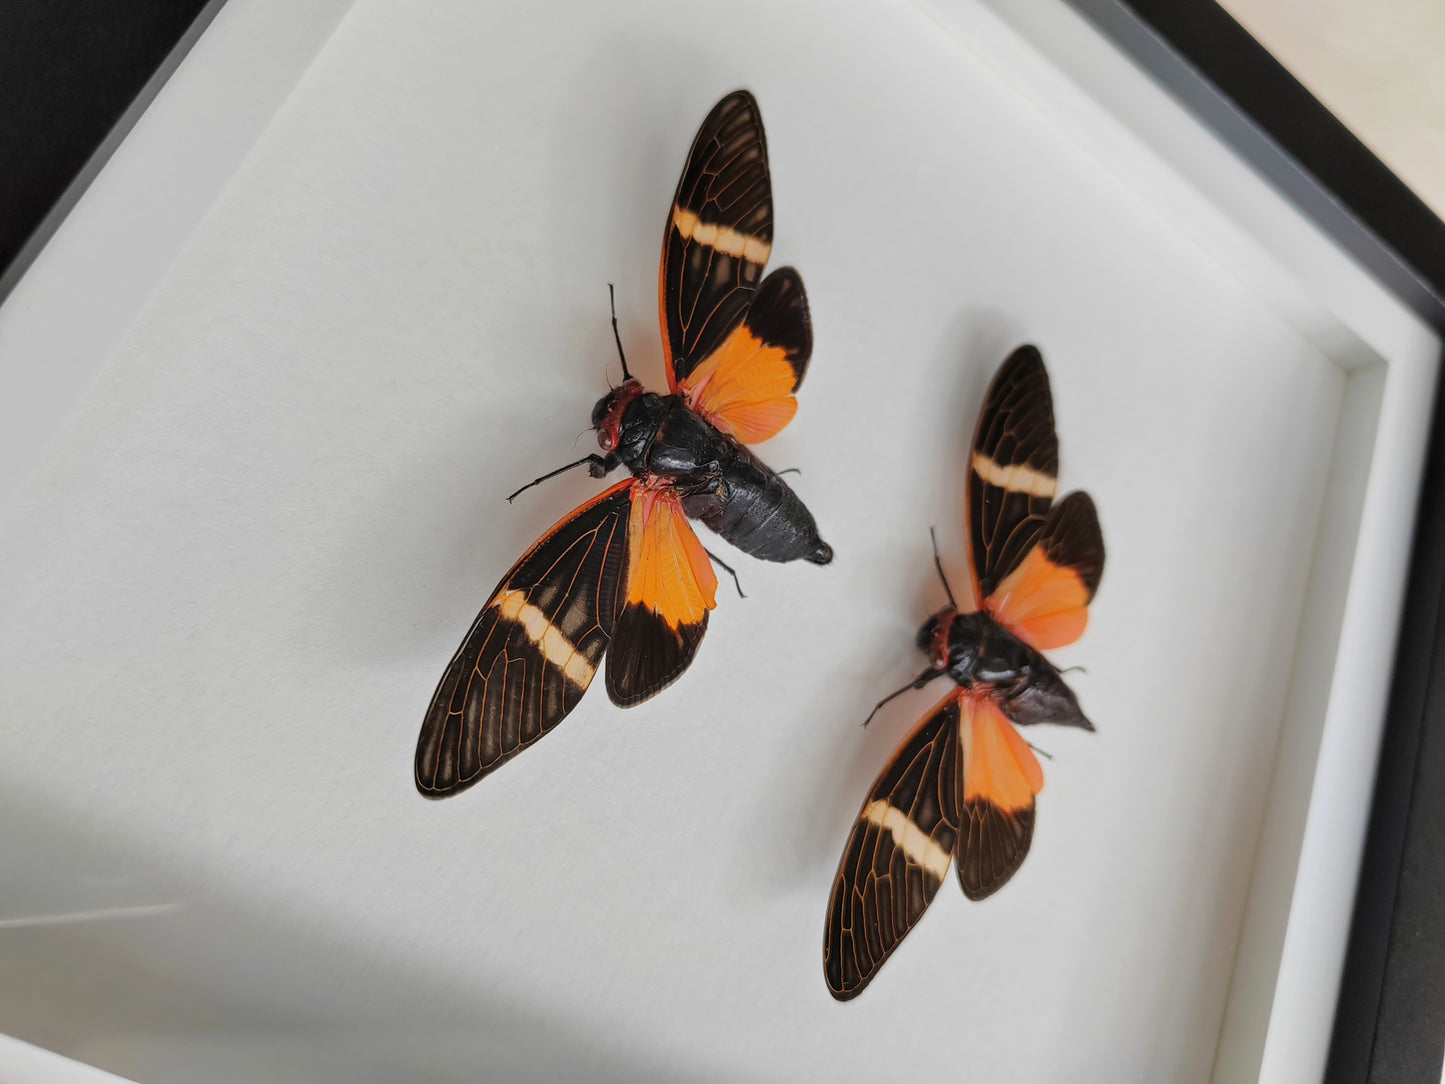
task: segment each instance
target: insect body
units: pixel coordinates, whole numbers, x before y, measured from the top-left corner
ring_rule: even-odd
[[[820,539],[813,517],[787,483],[735,439],[691,408],[685,395],[660,396],[644,390],[638,381],[631,380],[599,401],[592,415],[602,448],[615,450],[600,466],[605,473],[617,460],[641,480],[660,480],[672,489],[687,515],[700,520],[734,545],[757,558],[776,561],[803,559],[822,565],[831,561],[832,549]],[[767,288],[782,276],[795,282],[801,303],[801,284],[790,269],[782,269],[764,283]]]
[[[1016,727],[1044,723],[1094,729],[1059,672],[1041,651],[1070,644],[1082,634],[1104,564],[1104,548],[1093,501],[1078,491],[1056,502],[1058,451],[1047,372],[1037,349],[1026,345],[1015,351],[999,370],[986,397],[969,463],[968,524],[969,561],[978,611],[959,612],[935,549],[935,561],[950,603],[924,622],[916,641],[930,663],[917,679],[878,703],[947,675],[955,686],[912,731],[880,774],[856,820],[833,884],[825,930],[824,972],[832,996],[844,1001],[858,995],[922,915],[955,862],[961,887],[970,900],[986,898],[1010,879],[1029,851],[1043,778],[1039,762]]]
[[[722,99],[707,116],[691,148],[665,228],[658,293],[669,394],[649,392],[623,367],[625,382],[596,403],[592,419],[601,450],[561,470],[586,464],[596,478],[622,465],[631,475],[565,516],[511,568],[483,608],[440,681],[420,731],[415,764],[415,781],[422,795],[441,798],[466,788],[548,732],[576,706],[606,656],[606,687],[615,704],[637,704],[669,685],[688,667],[706,630],[718,583],[709,556],[688,522],[695,517],[748,554],[767,560],[827,563],[833,558],[810,513],[787,483],[743,445],[771,438],[790,422],[812,348],[811,322],[801,277],[787,266],[762,277],[772,244],[772,201],[765,137],[755,100],[740,90]]]

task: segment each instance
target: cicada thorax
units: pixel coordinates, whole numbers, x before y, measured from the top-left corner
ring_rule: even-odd
[[[663,479],[671,483],[682,500],[684,510],[738,548],[760,559],[781,562],[802,559],[825,565],[832,559],[832,549],[821,539],[813,515],[783,479],[748,450],[689,407],[682,397],[630,392],[626,384],[600,401],[593,415],[602,448],[614,454],[638,479]]]
[[[949,626],[947,639],[948,671],[955,681],[964,686],[978,685],[1005,688],[1027,680],[1040,662],[1049,665],[1039,655],[985,612],[977,612],[955,615]]]
[[[944,671],[960,688],[993,701],[1010,721],[1024,726],[1043,722],[1094,729],[1056,667],[1034,648],[984,611],[962,613],[948,607],[931,616],[920,628],[916,642],[935,670]]]

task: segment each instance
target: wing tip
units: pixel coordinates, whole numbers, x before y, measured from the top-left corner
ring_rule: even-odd
[[[753,121],[761,125],[760,110],[755,96],[747,87],[738,87],[720,97],[709,111],[703,127],[710,121],[721,118],[735,110],[744,110],[751,113]]]
[[[1023,343],[1016,347],[1009,355],[1001,367],[1001,372],[1013,368],[1037,368],[1046,371],[1046,367],[1040,349],[1032,343]]]
[[[427,773],[419,764],[414,768],[413,779],[418,794],[430,801],[439,801],[467,790],[498,765],[494,764],[465,779],[448,774],[444,776],[439,772]]]
[[[424,721],[413,763],[413,782],[419,794],[429,800],[437,800],[449,796],[455,788],[456,781],[442,771],[439,729],[434,718],[435,703]]]
[[[417,791],[420,796],[430,801],[439,801],[455,794],[467,786],[454,783],[439,785],[434,783],[428,784],[419,776],[414,776],[414,783]]]
[[[724,95],[719,100],[719,105],[735,99],[743,101],[756,109],[756,97],[747,87],[738,87]]]
[[[850,983],[843,973],[843,950],[840,944],[825,941],[823,962],[824,980],[830,994],[836,1002],[845,1002],[853,1000],[867,987],[876,973],[882,961],[866,974],[858,972]]]
[[[986,402],[993,402],[998,392],[1011,385],[1038,382],[1049,404],[1049,423],[1052,430],[1052,392],[1047,368],[1040,349],[1031,343],[1025,343],[1016,347],[1008,356],[999,368],[991,384]]]
[[[694,150],[703,139],[705,132],[710,136],[733,122],[739,114],[747,114],[747,124],[757,129],[760,141],[764,139],[760,107],[754,94],[747,88],[741,87],[722,95],[711,108],[699,128],[694,143]]]

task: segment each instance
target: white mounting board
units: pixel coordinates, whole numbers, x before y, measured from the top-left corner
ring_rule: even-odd
[[[11,885],[0,927],[0,1029],[142,1080],[803,1079],[942,1074],[1001,1080],[1300,1078],[1323,1064],[1390,666],[1439,340],[1062,5],[864,4],[660,3],[503,8],[358,0],[250,153],[16,484],[0,535],[0,821]],[[722,597],[698,660],[676,688],[624,713],[595,688],[558,733],[463,796],[432,804],[415,795],[409,767],[422,709],[472,615],[518,552],[598,483],[567,477],[506,506],[503,494],[566,459],[614,360],[604,284],[614,282],[633,369],[660,385],[654,278],[664,218],[687,144],[709,106],[736,85],[755,91],[767,125],[776,203],[775,261],[799,267],[810,293],[818,343],[797,419],[761,455],[788,467],[839,557],[828,569],[736,562],[749,598]],[[1052,732],[1033,852],[1011,885],[978,906],[949,886],[861,999],[837,1006],[821,981],[822,910],[850,822],[872,778],[935,692],[899,699],[865,733],[856,726],[875,699],[917,671],[912,631],[941,598],[927,555],[930,523],[961,579],[963,458],[984,386],[1011,347],[1039,344],[1053,375],[1064,485],[1093,493],[1110,553],[1088,635],[1056,659],[1088,668],[1071,678],[1099,733]],[[43,366],[0,333],[0,371]]]

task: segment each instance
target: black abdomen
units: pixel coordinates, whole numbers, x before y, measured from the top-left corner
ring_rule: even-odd
[[[812,514],[786,483],[744,447],[693,412],[679,396],[641,396],[625,413],[618,456],[637,477],[658,476],[672,481],[681,495],[684,510],[743,551],[761,559],[780,562],[802,559],[818,564],[830,563],[833,549],[820,539]]]
[[[831,547],[820,538],[814,518],[800,499],[780,477],[744,449],[722,468],[719,490],[684,498],[684,509],[739,549],[759,559],[782,562],[804,559],[820,565],[829,563],[834,555]]]

